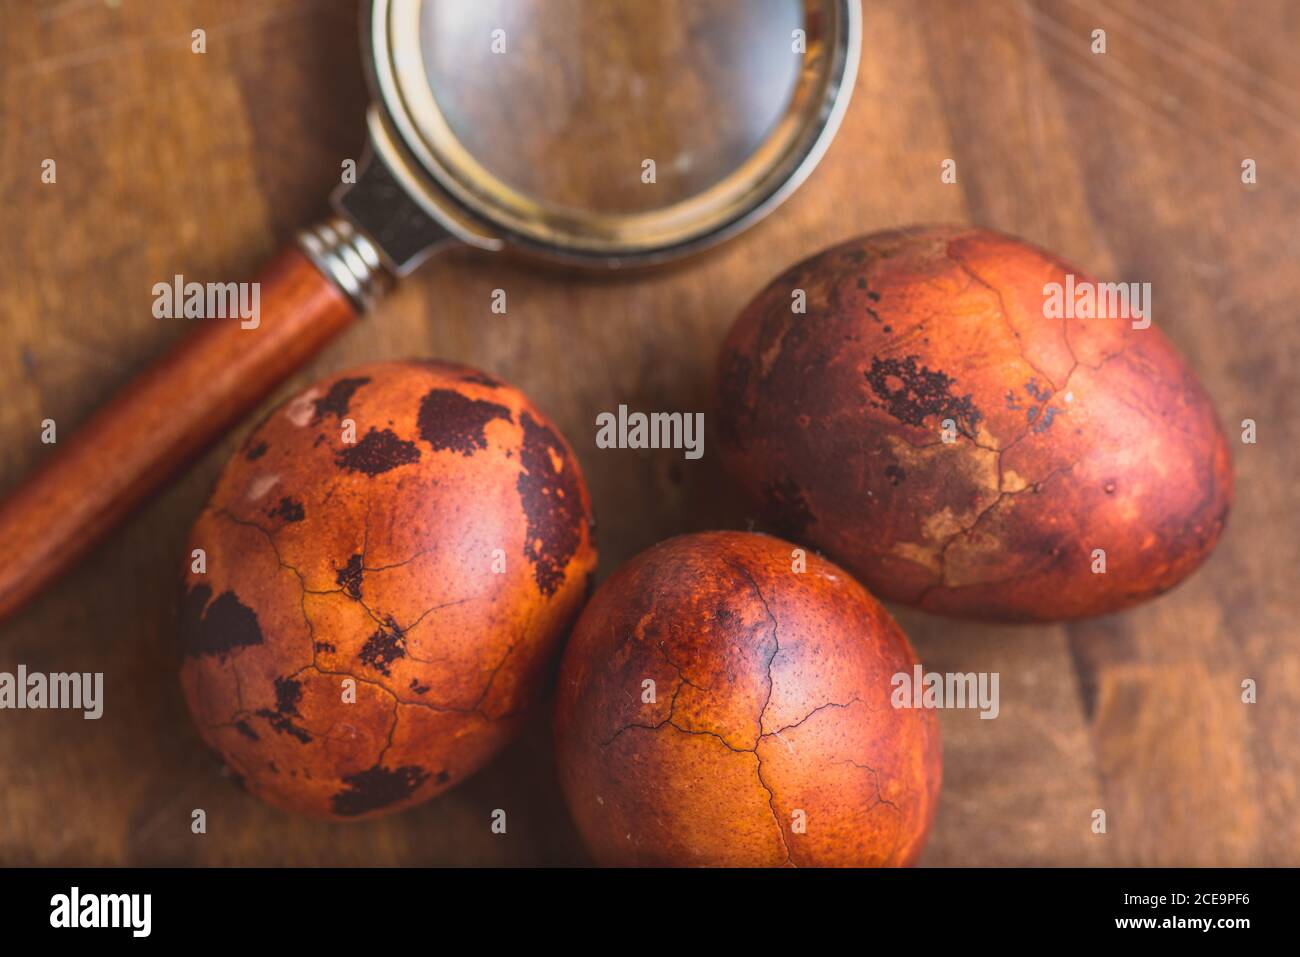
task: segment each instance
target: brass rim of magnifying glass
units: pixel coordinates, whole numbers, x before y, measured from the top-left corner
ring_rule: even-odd
[[[761,144],[727,177],[702,191],[673,204],[649,211],[611,214],[542,203],[514,189],[480,164],[452,131],[429,84],[420,37],[421,0],[371,0],[367,39],[372,52],[372,77],[379,100],[403,147],[438,187],[463,208],[513,242],[562,259],[630,261],[662,260],[713,244],[746,227],[776,207],[809,175],[832,140],[851,94],[860,50],[860,12],[857,0],[804,0],[806,52],[790,103]]]

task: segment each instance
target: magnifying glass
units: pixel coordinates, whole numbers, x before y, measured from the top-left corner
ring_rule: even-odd
[[[369,147],[358,168],[331,198],[336,215],[306,231],[258,276],[261,308],[257,326],[214,317],[120,392],[0,504],[0,539],[7,553],[0,575],[0,618],[10,614],[101,540],[117,523],[381,297],[393,282],[448,245],[466,245],[595,272],[658,264],[704,249],[755,223],[798,187],[828,147],[851,95],[861,45],[858,0],[373,0],[363,10],[363,43],[373,101],[368,113]]]

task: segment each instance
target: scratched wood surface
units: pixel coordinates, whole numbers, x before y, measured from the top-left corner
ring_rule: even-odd
[[[1300,864],[1300,661],[1295,370],[1300,367],[1300,58],[1300,6],[1281,0],[1239,5],[1176,0],[872,1],[864,4],[864,55],[854,100],[841,133],[814,177],[773,217],[715,253],[652,276],[581,281],[467,252],[434,261],[278,394],[360,361],[415,355],[443,356],[485,368],[523,387],[559,423],[585,463],[601,528],[602,575],[652,542],[682,530],[745,525],[710,456],[595,449],[594,416],[621,403],[654,410],[702,409],[714,353],[729,321],[752,293],[794,260],[853,234],[920,221],[970,221],[1023,235],[1110,279],[1153,283],[1155,316],[1202,377],[1234,439],[1244,417],[1258,420],[1259,444],[1235,447],[1239,495],[1225,538],[1205,568],[1174,592],[1126,614],[1066,626],[1002,627],[953,623],[896,610],[929,669],[1001,673],[1001,716],[942,711],[946,781],[925,864]],[[0,490],[42,457],[41,419],[69,430],[137,369],[185,333],[184,324],[151,319],[152,284],[177,273],[199,280],[244,277],[319,214],[342,161],[360,153],[366,100],[352,0],[0,0]],[[96,723],[71,712],[0,712],[0,864],[569,864],[585,860],[557,793],[545,726],[538,724],[487,769],[448,795],[396,817],[343,827],[296,819],[258,804],[227,778],[191,728],[177,682],[176,604],[179,557],[187,530],[246,423],[0,634],[0,669],[105,671],[106,715]],[[490,809],[509,809],[508,835],[489,834]],[[190,810],[207,809],[208,834],[190,834]],[[508,314],[489,311],[493,288],[508,290]],[[207,29],[208,53],[189,52],[194,27]],[[1107,53],[1089,52],[1092,29],[1107,30]],[[957,160],[958,183],[939,182],[943,159]],[[1258,704],[1240,703],[1244,678],[1258,682]],[[1258,185],[1242,185],[1244,158],[1257,161]],[[41,162],[56,159],[57,183],[41,184]],[[1107,834],[1089,830],[1096,808],[1107,811]]]

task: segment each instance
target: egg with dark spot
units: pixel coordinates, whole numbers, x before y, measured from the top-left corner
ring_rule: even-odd
[[[903,866],[916,860],[933,819],[942,771],[935,711],[895,706],[896,674],[913,675],[917,661],[906,638],[887,612],[841,568],[777,538],[741,532],[711,532],[674,538],[648,549],[615,572],[596,592],[582,614],[564,653],[557,695],[555,725],[559,774],[574,821],[597,862],[609,865],[726,866]]]
[[[227,464],[190,537],[181,624],[183,693],[200,732],[252,793],[279,807],[319,817],[353,819],[399,810],[450,788],[487,762],[513,736],[525,712],[538,700],[547,671],[583,601],[596,558],[589,497],[577,460],[554,426],[522,393],[475,370],[441,362],[376,363],[323,381],[277,408],[257,427]]]
[[[1006,620],[1060,620],[1112,612],[1159,594],[1182,581],[1205,560],[1223,530],[1234,492],[1230,451],[1209,399],[1193,372],[1158,327],[1161,314],[1137,297],[1119,300],[1116,290],[1033,245],[979,228],[951,226],[884,232],[853,240],[813,256],[778,278],[744,309],[722,347],[718,383],[719,439],[726,468],[773,527],[826,551],[881,597],[951,616]]]

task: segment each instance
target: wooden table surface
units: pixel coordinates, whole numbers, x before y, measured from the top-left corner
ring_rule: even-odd
[[[746,524],[709,455],[687,462],[679,452],[597,450],[594,417],[623,403],[644,410],[703,409],[714,353],[733,316],[760,286],[795,260],[851,235],[915,222],[969,221],[1022,235],[1109,279],[1153,283],[1156,318],[1203,379],[1233,440],[1239,493],[1225,537],[1205,567],[1176,591],[1125,614],[1065,626],[1013,627],[961,624],[894,609],[929,670],[1000,672],[1001,717],[941,711],[946,779],[924,864],[1300,864],[1300,681],[1297,374],[1300,363],[1300,5],[1284,0],[1229,4],[1183,0],[868,0],[858,87],[839,136],[811,180],[767,221],[715,252],[655,275],[595,280],[561,276],[467,251],[433,261],[277,395],[360,361],[418,355],[466,361],[518,384],[555,418],[584,462],[601,528],[601,576],[646,546],[679,531]],[[0,0],[0,488],[9,489],[42,455],[41,420],[69,431],[145,363],[185,334],[185,323],[152,319],[152,284],[178,273],[203,281],[243,277],[320,214],[343,160],[360,154],[366,97],[352,0]],[[176,594],[184,536],[247,421],[66,578],[0,630],[0,671],[104,671],[107,709],[99,722],[72,712],[0,711],[0,864],[534,864],[584,861],[555,784],[546,726],[538,724],[488,768],[446,796],[395,817],[344,826],[300,820],[259,804],[230,782],[190,725],[177,681]],[[490,834],[489,813],[509,811],[508,835]],[[1258,444],[1238,443],[1243,418],[1258,422]],[[208,834],[191,834],[191,809],[207,811]],[[508,290],[508,314],[491,312],[492,289]],[[207,30],[207,54],[189,52],[194,27]],[[1090,53],[1092,29],[1106,29],[1107,53]],[[1258,704],[1240,701],[1245,678],[1258,683]],[[57,160],[57,183],[40,182],[44,159]],[[1256,161],[1258,185],[1243,185],[1241,163]],[[957,184],[940,182],[940,164],[955,159]],[[1108,813],[1104,836],[1090,830],[1096,808]]]

